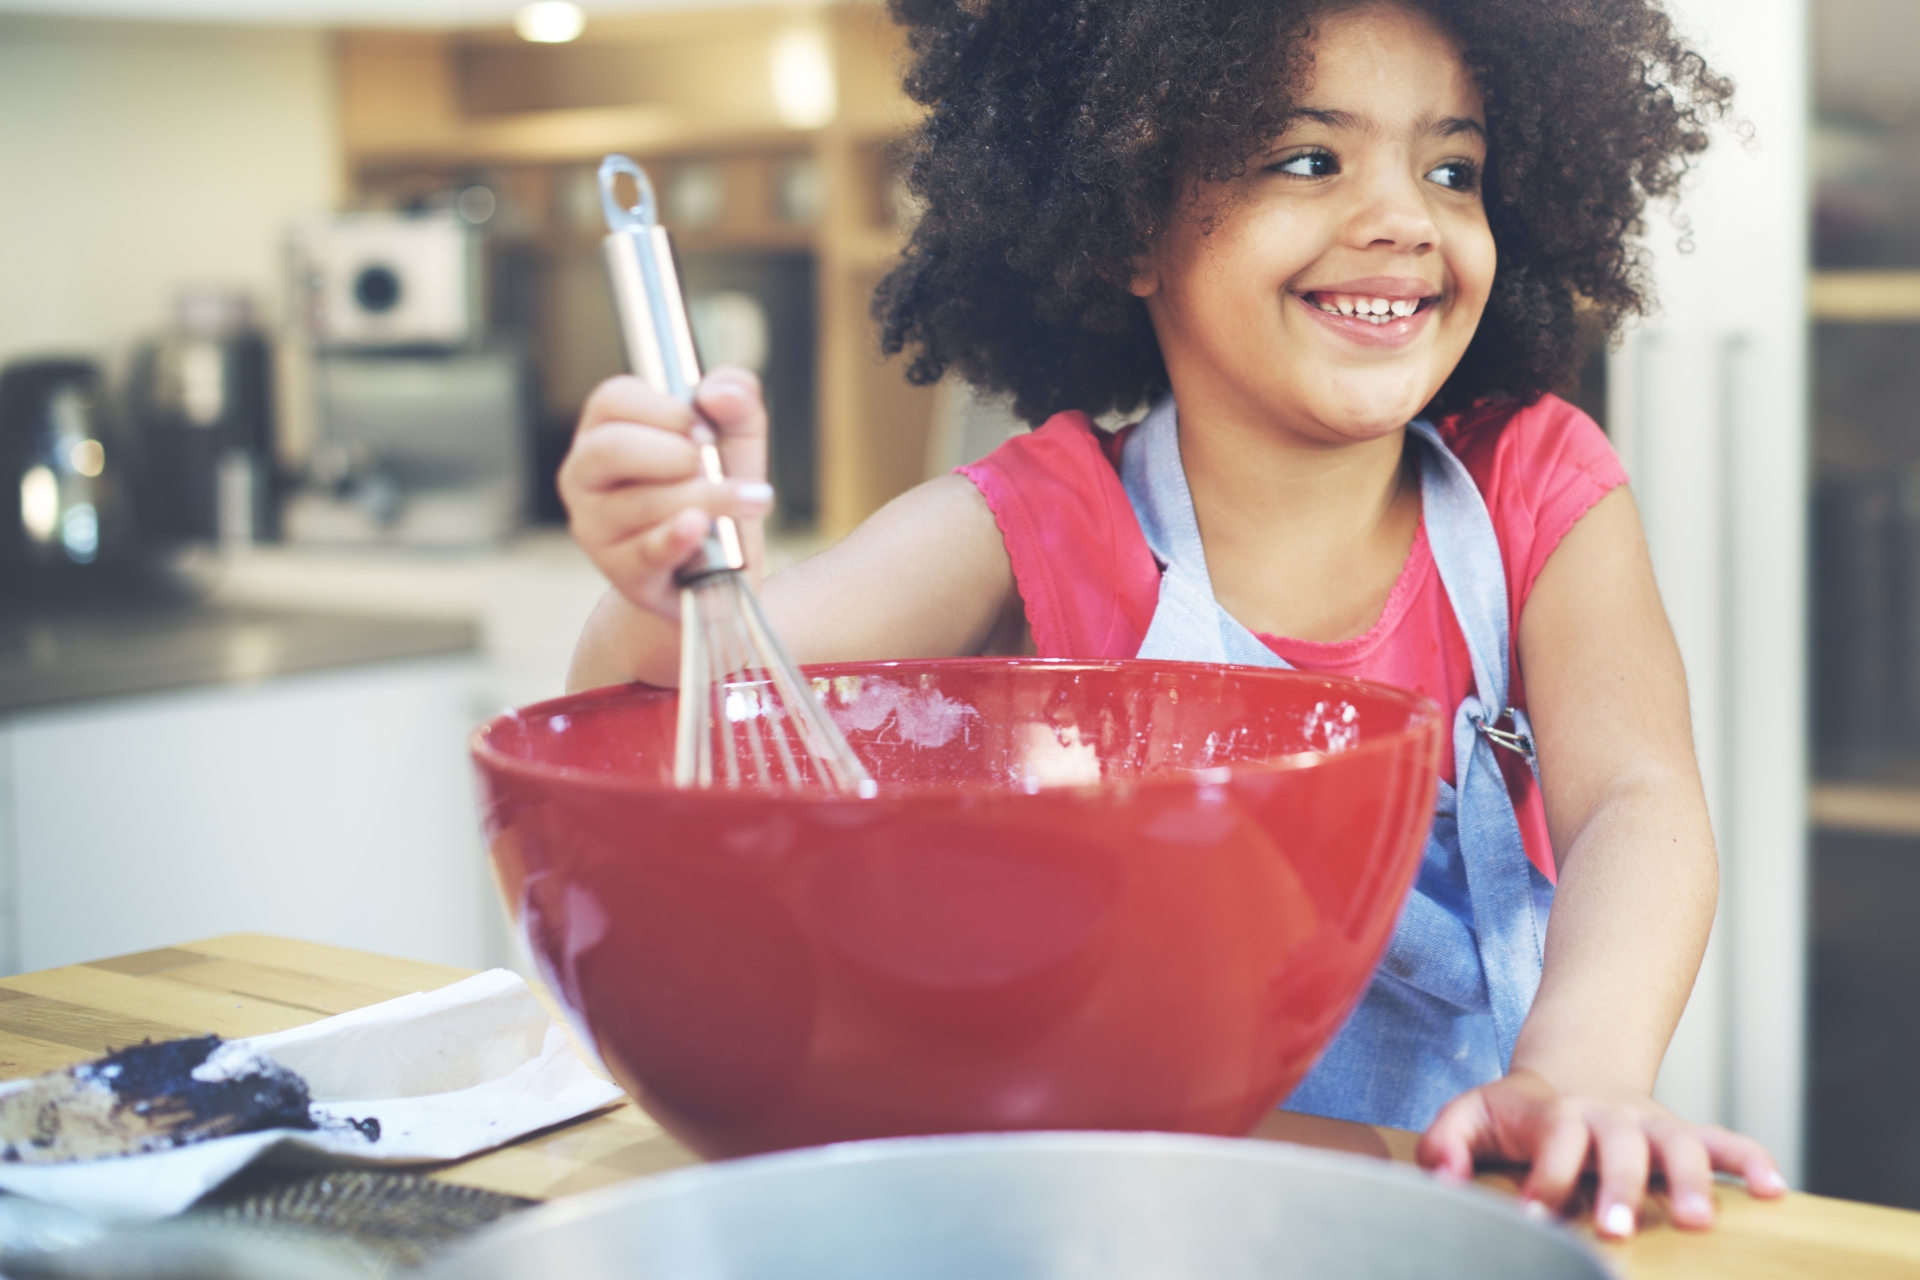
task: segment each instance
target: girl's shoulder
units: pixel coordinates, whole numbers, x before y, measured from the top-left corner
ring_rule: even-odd
[[[985,457],[957,469],[968,475],[977,468],[1025,470],[1032,467],[1046,470],[1067,484],[1085,482],[1084,470],[1104,466],[1117,470],[1121,446],[1130,427],[1114,433],[1102,429],[1083,411],[1074,410],[1057,413],[1036,428],[1013,435]]]
[[[1506,403],[1483,406],[1436,422],[1440,434],[1471,473],[1485,500],[1506,557],[1517,604],[1526,598],[1535,578],[1563,537],[1596,502],[1629,479],[1606,435],[1589,415],[1556,396],[1548,395],[1528,406]]]
[[[1119,479],[1121,450],[1130,427],[1112,433],[1095,425],[1087,414],[1077,410],[1058,413],[1033,430],[1011,436],[986,456],[956,469],[979,487],[997,513],[1004,504],[1011,509],[1032,508],[1037,515],[1062,506],[1084,518],[1076,523],[1102,525],[1106,516],[1127,505]]]
[[[1159,569],[1142,537],[1119,476],[1119,458],[1126,431],[1104,432],[1082,411],[1056,414],[1035,430],[1012,437],[983,459],[958,468],[980,491],[998,523],[1018,583],[1037,651],[1045,657],[1132,657],[1158,599]]]
[[[1526,481],[1533,485],[1583,475],[1616,483],[1626,479],[1619,460],[1602,428],[1584,411],[1555,395],[1546,395],[1528,406],[1505,402],[1482,406],[1436,421],[1441,436],[1486,489],[1488,482],[1510,485]]]

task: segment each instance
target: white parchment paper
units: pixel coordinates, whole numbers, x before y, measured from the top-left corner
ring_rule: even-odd
[[[153,1154],[48,1165],[0,1164],[0,1189],[105,1217],[147,1221],[175,1214],[266,1152],[322,1163],[400,1165],[445,1161],[471,1155],[614,1103],[623,1093],[588,1070],[526,983],[510,970],[491,970],[435,992],[413,994],[300,1027],[238,1041],[305,1077],[312,1094],[317,1131],[274,1130],[213,1140]],[[369,1139],[367,1120],[378,1120],[378,1140]],[[29,1082],[0,1084],[3,1093]]]

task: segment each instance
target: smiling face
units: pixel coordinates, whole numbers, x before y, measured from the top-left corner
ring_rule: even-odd
[[[1223,415],[1328,445],[1373,439],[1400,429],[1432,398],[1462,356],[1484,311],[1497,256],[1479,191],[1486,150],[1482,101],[1453,38],[1424,14],[1384,3],[1329,12],[1317,20],[1311,70],[1292,126],[1235,181],[1197,185],[1136,271],[1132,291],[1145,299],[1185,421]]]

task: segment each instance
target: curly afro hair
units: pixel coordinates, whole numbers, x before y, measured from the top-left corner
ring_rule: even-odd
[[[1187,182],[1232,179],[1288,125],[1316,15],[1367,0],[890,0],[894,17],[909,28],[908,94],[930,110],[912,148],[908,184],[926,207],[900,263],[881,283],[873,304],[886,354],[913,348],[907,377],[924,386],[953,369],[981,389],[1011,393],[1016,413],[1034,424],[1063,409],[1131,412],[1167,388],[1167,374],[1143,303],[1129,293],[1130,263],[1148,249],[1152,227],[1166,224]],[[1474,340],[1430,408],[1445,413],[1492,401],[1528,402],[1572,382],[1585,328],[1612,331],[1627,313],[1645,313],[1652,299],[1635,242],[1648,199],[1670,198],[1731,100],[1732,86],[1684,44],[1652,0],[1396,0],[1430,15],[1455,34],[1483,93],[1490,151],[1482,190],[1499,260],[1493,291]]]

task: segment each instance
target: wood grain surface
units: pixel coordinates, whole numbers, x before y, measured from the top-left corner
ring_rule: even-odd
[[[435,989],[467,976],[467,971],[269,936],[244,934],[0,979],[0,1079],[45,1072],[139,1041],[215,1032],[233,1038],[291,1027],[407,993]],[[1673,1229],[1656,1201],[1634,1241],[1598,1247],[1619,1274],[1637,1280],[1909,1280],[1920,1275],[1920,1214],[1796,1193],[1774,1202],[1756,1201],[1735,1186],[1719,1187],[1720,1225],[1708,1233]],[[694,1163],[696,1159],[633,1104],[624,1104],[434,1172],[441,1180],[539,1199],[550,1199]],[[1403,1161],[1411,1160],[1415,1135],[1276,1111],[1254,1136]],[[1516,1185],[1508,1174],[1487,1173],[1478,1181],[1508,1194]]]

